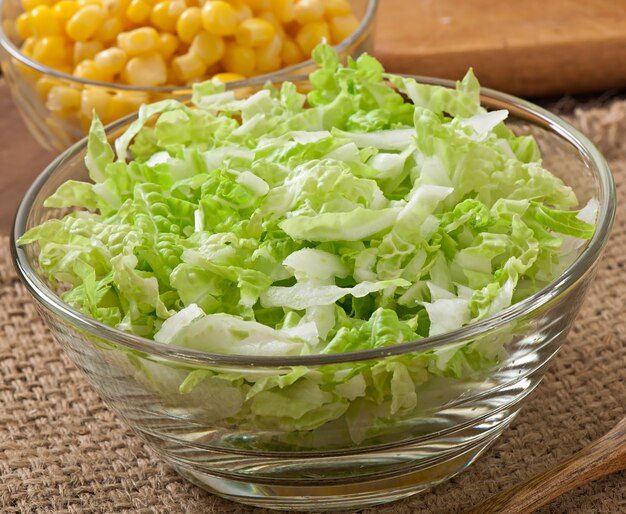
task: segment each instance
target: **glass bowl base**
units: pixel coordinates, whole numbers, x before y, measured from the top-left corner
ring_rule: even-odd
[[[262,508],[298,511],[337,511],[374,506],[399,500],[422,492],[458,474],[470,465],[491,445],[514,416],[512,416],[489,437],[444,461],[437,460],[429,465],[425,463],[418,463],[417,468],[411,471],[369,480],[359,477],[356,481],[333,484],[315,485],[304,482],[277,480],[249,481],[216,475],[176,463],[169,462],[183,478],[211,493],[236,502]],[[401,453],[404,448],[398,448],[393,451]]]

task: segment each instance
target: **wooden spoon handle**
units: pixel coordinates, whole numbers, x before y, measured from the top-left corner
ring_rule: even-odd
[[[626,469],[626,418],[623,418],[611,431],[595,442],[584,448],[569,459],[514,487],[492,497],[470,510],[465,514],[529,514],[559,496],[569,491],[606,475]]]

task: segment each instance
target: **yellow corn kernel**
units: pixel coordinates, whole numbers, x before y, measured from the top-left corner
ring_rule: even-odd
[[[104,48],[102,42],[98,41],[88,41],[86,42],[76,42],[73,49],[73,61],[74,65],[78,64],[84,60],[91,59]]]
[[[29,22],[32,33],[36,36],[41,37],[58,35],[62,35],[62,28],[50,7],[46,5],[39,5],[29,12]]]
[[[164,31],[168,31],[172,21],[169,16],[169,7],[171,2],[169,0],[165,0],[156,3],[152,8],[150,15],[150,21],[153,26],[159,30]]]
[[[127,9],[130,3],[130,0],[103,0],[103,6],[107,12],[108,16],[118,18],[121,22],[124,17]]]
[[[344,16],[336,16],[330,19],[329,22],[333,45],[339,43],[355,32],[359,24],[358,20],[352,13]]]
[[[23,8],[25,12],[27,12],[35,8],[40,5],[49,5],[50,3],[49,1],[45,0],[22,0],[21,3]]]
[[[80,8],[87,5],[96,5],[101,6],[103,1],[99,0],[76,0],[76,2],[79,8]]]
[[[237,73],[221,72],[213,75],[212,79],[216,79],[224,83],[238,81],[245,80],[246,77]]]
[[[285,30],[283,25],[278,19],[273,12],[267,11],[265,12],[259,13],[258,18],[264,19],[270,23],[274,26],[275,30],[283,39],[286,35]]]
[[[29,14],[25,12],[19,15],[16,20],[16,30],[19,37],[24,40],[33,34],[30,25]]]
[[[311,54],[313,49],[321,42],[330,42],[330,32],[328,24],[322,21],[315,21],[317,22],[308,23],[302,26],[295,38],[300,48],[308,58]]]
[[[131,0],[105,0],[104,6],[108,13],[110,17],[115,17],[119,19],[122,23],[123,31],[129,30],[135,27],[135,23],[127,17],[127,11],[131,3]]]
[[[271,11],[281,23],[288,23],[294,20],[296,12],[295,7],[295,0],[271,0]]]
[[[54,67],[55,67],[55,69],[61,72],[66,74],[71,75],[73,74],[74,66],[70,64],[64,63],[66,64],[62,64],[56,63]]]
[[[254,13],[258,13],[271,10],[271,0],[246,0],[249,6],[250,6]]]
[[[236,11],[233,6],[226,2],[221,0],[207,1],[202,8],[202,23],[205,30],[212,34],[225,36],[234,34],[238,23],[238,16]]]
[[[225,45],[223,39],[220,37],[203,31],[197,34],[190,45],[189,52],[196,55],[207,65],[211,65],[220,61],[224,57],[225,49]]]
[[[290,66],[302,62],[307,58],[300,48],[298,44],[294,40],[290,38],[285,38],[282,48],[281,53],[281,59],[285,65]]]
[[[325,10],[324,15],[330,18],[336,16],[344,16],[352,13],[352,9],[350,3],[346,0],[325,0],[324,5]]]
[[[198,7],[189,7],[181,14],[176,23],[176,31],[179,37],[183,42],[190,43],[193,39],[202,29],[202,20],[201,9]]]
[[[50,7],[54,5],[57,0],[22,0],[22,7],[24,7],[24,11],[30,11],[36,7],[42,5],[46,5]]]
[[[231,0],[230,2],[237,14],[238,20],[239,23],[249,18],[253,17],[253,12],[251,7],[243,0]]]
[[[295,13],[295,20],[299,23],[304,25],[322,19],[324,14],[324,5],[321,0],[297,0],[297,1],[294,7]]]
[[[113,75],[105,72],[97,67],[93,59],[86,59],[77,64],[74,69],[73,75],[80,78],[96,81],[105,82],[109,82],[113,81]]]
[[[51,88],[48,94],[46,105],[47,108],[52,111],[58,111],[66,109],[73,109],[79,107],[81,98],[81,94],[79,90],[67,86],[57,85]]]
[[[171,32],[176,32],[176,23],[181,14],[187,9],[186,0],[171,0],[168,12],[169,12],[170,17],[174,16],[174,23]]]
[[[127,56],[123,49],[115,47],[111,47],[96,54],[93,60],[97,68],[105,74],[113,76],[121,72],[124,68],[127,61]]]
[[[52,6],[52,10],[54,15],[60,24],[64,26],[71,17],[76,13],[79,8],[78,4],[74,1],[66,0],[61,0]]]
[[[162,33],[159,37],[160,41],[160,45],[158,50],[161,55],[165,60],[169,60],[179,47],[180,43],[179,39],[175,35],[168,33]]]
[[[255,49],[256,57],[256,71],[260,73],[268,73],[276,70],[281,67],[281,53],[283,42],[283,40],[277,33],[270,43]]]
[[[204,75],[207,69],[207,65],[200,57],[193,53],[187,53],[176,57],[172,61],[172,71],[177,80],[183,82],[188,82],[194,79],[197,79]]]
[[[125,13],[127,18],[131,21],[138,24],[143,22],[147,20],[150,16],[152,9],[151,5],[147,2],[143,0],[132,0],[128,6]]]
[[[161,31],[170,32],[175,32],[178,18],[186,10],[186,4],[181,0],[164,0],[157,3],[153,8],[150,17],[152,24]]]
[[[235,73],[246,76],[250,76],[252,75],[256,65],[256,56],[254,50],[251,48],[234,43],[228,43],[226,46],[222,63],[225,71]]]
[[[25,55],[29,57],[32,57],[33,52],[35,45],[38,39],[32,36],[25,39],[20,48],[21,52]]]
[[[38,79],[35,85],[35,89],[42,100],[46,100],[49,92],[52,87],[62,84],[62,82],[56,78],[45,75]]]
[[[270,43],[276,34],[276,31],[273,25],[269,22],[260,18],[249,18],[241,23],[237,29],[235,35],[238,44],[245,46],[256,47],[266,45]]]
[[[157,86],[165,84],[167,80],[167,72],[165,62],[159,53],[155,52],[137,56],[130,59],[127,63],[124,72],[124,77],[128,84],[136,86]]]
[[[94,110],[103,123],[106,124],[111,122],[108,115],[109,105],[111,102],[112,95],[100,88],[96,87],[85,87],[81,93],[80,108],[82,115],[91,120]]]
[[[153,27],[142,27],[127,32],[119,33],[117,40],[118,46],[126,52],[130,56],[134,56],[145,53],[151,53],[159,50],[160,42],[159,34]]]
[[[122,32],[123,28],[122,22],[118,18],[114,17],[107,18],[96,32],[94,38],[105,43],[109,43],[113,41],[117,38],[118,34]]]
[[[66,44],[65,38],[61,36],[47,36],[37,40],[34,47],[32,57],[39,62],[52,65],[56,63],[61,64],[70,60],[71,56],[69,47]]]
[[[141,92],[119,91],[114,94],[111,99],[108,108],[108,114],[111,121],[121,118],[138,110],[142,104],[147,102],[148,98],[146,94]]]
[[[66,25],[66,33],[73,40],[82,42],[86,41],[96,33],[107,17],[105,9],[102,6],[94,4],[89,4],[80,8],[68,21]]]
[[[73,71],[73,75],[80,78],[86,78],[94,81],[93,76],[97,73],[95,68],[95,64],[92,59],[86,59],[79,62],[75,67]]]

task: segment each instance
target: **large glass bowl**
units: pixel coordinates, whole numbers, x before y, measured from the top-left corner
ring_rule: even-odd
[[[52,151],[62,151],[85,135],[89,128],[93,109],[95,109],[105,125],[137,110],[142,103],[150,103],[166,98],[188,96],[191,92],[190,86],[140,87],[82,79],[38,63],[19,50],[21,41],[16,31],[15,20],[23,11],[21,0],[0,0],[0,64],[13,98],[30,132],[43,147]],[[374,24],[379,0],[349,0],[359,24],[354,32],[334,48],[342,60],[349,56],[357,56],[364,52],[372,52]],[[231,83],[235,88],[274,79],[281,76],[306,73],[314,67],[313,61],[309,59],[298,64],[280,69],[274,72]],[[73,105],[61,105],[48,93],[56,86],[67,87],[80,92],[80,101]]]
[[[529,103],[494,91],[482,90],[482,104],[489,109],[509,109],[509,125],[515,132],[533,134],[541,147],[545,165],[574,188],[582,206],[593,197],[598,201],[597,231],[568,269],[545,289],[494,316],[446,334],[380,349],[341,354],[278,358],[211,354],[174,347],[135,337],[99,323],[66,305],[38,268],[36,244],[20,247],[14,243],[26,230],[63,212],[43,207],[43,201],[68,179],[86,180],[85,139],[71,147],[46,168],[29,189],[17,213],[13,237],[13,255],[19,275],[35,299],[38,309],[61,345],[110,407],[167,462],[186,478],[215,494],[248,504],[281,509],[326,509],[362,507],[410,496],[449,478],[469,466],[512,422],[525,399],[538,384],[565,337],[583,301],[611,228],[615,210],[615,191],[612,176],[602,156],[590,141],[561,119]],[[319,373],[340,373],[357,368],[356,374],[376,372],[379,380],[393,380],[394,362],[417,363],[424,351],[458,348],[468,344],[502,347],[500,362],[486,372],[462,379],[426,376],[424,383],[416,388],[417,406],[382,420],[374,434],[348,432],[345,416],[375,415],[376,402],[364,406],[353,400],[344,415],[309,431],[293,432],[268,423],[239,424],[240,414],[253,407],[243,392],[259,380],[280,376],[299,366],[307,366],[307,374],[294,384],[283,384],[282,393],[297,395],[308,386],[315,387]],[[181,394],[178,389],[190,370],[205,370],[204,380],[188,394]],[[111,138],[125,128],[131,120],[125,119],[107,128]],[[451,86],[449,82],[417,77],[424,82]],[[227,418],[219,417],[225,405],[232,405]],[[250,94],[251,87],[236,92]],[[220,378],[239,376],[235,381]]]

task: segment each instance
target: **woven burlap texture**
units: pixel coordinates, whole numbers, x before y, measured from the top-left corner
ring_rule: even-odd
[[[11,268],[7,238],[0,239],[0,512],[34,512],[107,513],[111,512],[257,514],[269,511],[237,505],[207,493],[183,481],[110,412],[60,349],[37,314],[33,302]],[[391,504],[362,511],[367,514],[456,513],[562,460],[610,429],[626,412],[626,271],[626,101],[615,100],[602,107],[578,109],[569,118],[596,143],[607,158],[616,178],[618,190],[618,213],[614,231],[595,280],[575,325],[545,378],[512,426],[468,471],[427,493]],[[626,513],[626,473],[619,473],[565,495],[538,512],[544,513]]]

